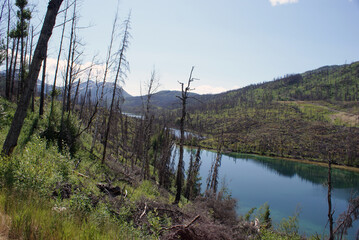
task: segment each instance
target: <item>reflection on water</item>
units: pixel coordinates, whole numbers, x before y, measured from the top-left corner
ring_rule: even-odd
[[[230,154],[222,156],[222,163],[219,174],[220,179],[225,179],[232,196],[238,200],[238,214],[244,214],[253,207],[258,207],[266,202],[270,205],[271,215],[275,225],[279,223],[281,219],[293,215],[298,205],[301,209],[300,216],[300,231],[303,233],[312,234],[316,233],[321,234],[328,232],[328,227],[325,229],[327,221],[327,189],[326,185],[327,177],[327,168],[320,166],[285,160],[242,154]],[[359,190],[359,175],[358,173],[337,169],[333,169],[332,175],[333,185],[332,200],[335,210],[334,219],[347,208],[348,200],[352,194],[358,194]],[[216,153],[203,150],[201,155],[202,161],[200,172],[202,179],[202,186],[205,186],[205,182],[212,162],[215,157]],[[348,239],[354,239],[356,229],[359,229],[359,223],[356,223],[354,227],[350,230]],[[190,148],[185,153],[185,164],[187,169],[190,153]]]

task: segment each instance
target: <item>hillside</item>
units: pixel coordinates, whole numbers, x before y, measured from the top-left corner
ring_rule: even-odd
[[[273,81],[255,85],[215,95],[204,95],[197,97],[202,101],[189,104],[188,109],[189,115],[187,128],[208,137],[200,143],[207,147],[216,148],[217,139],[223,130],[225,146],[228,151],[232,151],[274,156],[321,161],[327,159],[329,155],[339,164],[359,166],[359,61],[348,65],[324,67],[300,74],[290,75]],[[169,117],[174,123],[180,113],[179,109],[169,113]]]
[[[176,91],[164,90],[166,91],[161,91],[154,93],[151,97],[151,106],[158,110],[165,109],[175,109],[179,107],[180,105],[179,101],[177,97],[181,95],[181,91]],[[141,112],[142,108],[142,102],[148,101],[147,100],[147,96],[142,96],[144,97],[138,96],[134,97],[128,96],[129,97],[125,97],[125,100],[123,106],[123,110],[127,112],[137,113]],[[194,97],[198,97],[200,95],[195,93],[191,93],[190,96]],[[189,102],[193,102],[193,99],[192,101]]]
[[[132,118],[125,121],[128,132],[117,133],[115,129],[111,135],[112,142],[109,154],[105,162],[101,163],[102,142],[96,144],[93,152],[89,150],[92,140],[92,131],[86,131],[78,135],[84,119],[79,120],[75,114],[69,114],[64,125],[66,137],[63,143],[66,147],[61,148],[57,140],[61,138],[60,103],[55,103],[54,117],[50,117],[50,108],[46,109],[43,118],[38,115],[38,101],[36,101],[34,113],[30,111],[25,121],[18,144],[11,156],[0,155],[0,230],[0,239],[180,239],[184,236],[193,240],[197,236],[203,236],[197,239],[251,239],[255,236],[264,239],[289,239],[304,239],[296,232],[284,231],[278,232],[266,224],[272,220],[260,211],[250,213],[245,219],[236,215],[236,201],[227,193],[222,191],[214,195],[186,198],[182,196],[178,205],[174,205],[174,170],[170,166],[167,170],[154,162],[151,166],[151,175],[149,179],[143,179],[143,169],[140,157],[136,156],[141,150],[137,137],[143,131],[138,128],[140,120]],[[155,134],[151,138],[151,147],[156,142],[161,144],[151,149],[158,157],[157,161],[171,161],[171,154],[167,155],[173,148],[173,140],[168,131],[165,137],[163,131],[157,131],[162,126],[153,126]],[[9,129],[17,105],[0,97],[0,143],[3,143]],[[252,217],[258,218],[262,227],[259,236],[259,228],[249,221]],[[113,143],[119,136],[122,144],[120,153]],[[114,126],[121,127],[118,120]],[[263,211],[269,212],[268,206]]]

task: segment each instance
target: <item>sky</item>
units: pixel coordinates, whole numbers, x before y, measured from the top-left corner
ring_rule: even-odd
[[[83,65],[88,64],[94,55],[98,54],[98,59],[104,62],[110,39],[112,25],[117,9],[119,10],[119,22],[125,21],[131,10],[131,36],[130,43],[126,56],[130,66],[130,70],[122,86],[130,95],[140,95],[151,75],[151,71],[155,70],[160,83],[160,90],[180,90],[179,82],[187,82],[192,65],[196,67],[192,75],[200,80],[192,83],[195,93],[216,93],[239,88],[252,84],[266,82],[287,74],[300,73],[327,65],[337,65],[359,61],[359,0],[197,0],[119,0],[80,0],[79,35],[83,44]],[[58,47],[61,28],[56,28],[50,42],[49,55],[50,69],[54,67]],[[46,0],[33,0],[38,9],[36,22],[46,10]],[[64,17],[60,14],[57,21],[61,22]],[[52,76],[49,72],[49,82]],[[119,40],[115,45],[119,46]]]

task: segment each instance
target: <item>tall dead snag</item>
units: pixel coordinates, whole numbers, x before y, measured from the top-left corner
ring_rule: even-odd
[[[52,34],[53,29],[56,21],[56,17],[63,0],[50,0],[47,10],[43,25],[34,54],[32,63],[31,64],[28,77],[26,78],[24,91],[21,97],[16,110],[11,126],[3,146],[2,152],[6,155],[11,155],[12,151],[16,147],[18,138],[26,115],[31,96],[37,81],[41,66],[41,64],[45,57],[48,42]]]
[[[129,32],[130,28],[130,14],[125,22],[125,27],[121,44],[121,46],[118,52],[119,57],[118,62],[115,80],[112,94],[112,98],[110,108],[109,117],[107,123],[107,125],[104,138],[104,146],[102,160],[102,164],[104,164],[106,156],[107,146],[111,123],[113,116],[114,105],[116,96],[117,86],[119,79],[123,79],[123,78],[126,74],[126,69],[128,69],[128,63],[125,57],[125,54],[128,47],[128,41],[130,36]]]
[[[11,77],[9,66],[9,53],[8,53],[10,38],[10,29],[11,15],[10,0],[7,1],[8,9],[8,13],[7,18],[8,16],[7,28],[6,45],[6,92],[5,94],[7,99],[10,100],[11,98],[10,91],[11,87],[10,82],[10,75]]]
[[[113,63],[112,58],[112,53],[113,43],[115,39],[115,36],[118,17],[118,12],[116,12],[116,15],[113,24],[112,29],[110,42],[107,53],[105,66],[103,80],[101,88],[100,99],[99,97],[98,103],[100,107],[103,107],[104,89],[106,83],[107,77],[107,75]],[[100,123],[100,117],[101,113],[97,114],[95,122],[95,126],[92,143],[91,146],[90,151],[92,154],[97,140],[98,131]]]
[[[151,98],[158,88],[158,83],[156,79],[156,74],[154,69],[151,74],[151,77],[147,85],[147,97],[146,101],[143,105],[144,119],[144,141],[143,148],[144,146],[143,153],[144,157],[143,166],[143,177],[145,180],[149,179],[150,175],[150,160],[149,151],[151,146],[150,145],[150,140],[152,127],[153,115],[151,115],[150,110]]]
[[[61,121],[61,132],[63,127],[64,112],[67,111],[65,112],[69,111],[68,106],[66,102],[67,96],[69,89],[69,82],[71,79],[69,80],[70,63],[72,51],[74,34],[75,28],[76,8],[76,0],[74,2],[74,7],[72,19],[71,29],[69,45],[68,54],[67,65],[65,75],[65,83],[63,97]]]
[[[40,98],[39,115],[40,116],[42,116],[44,112],[44,108],[45,90],[46,72],[47,52],[45,55],[45,59],[43,60],[43,64],[42,68],[43,72],[41,85]]]
[[[184,171],[183,152],[184,140],[185,136],[184,132],[185,132],[184,128],[187,111],[186,110],[187,99],[189,98],[189,94],[191,82],[195,80],[192,76],[193,71],[195,67],[192,67],[188,81],[187,85],[185,88],[184,84],[185,83],[179,82],[181,86],[181,96],[175,96],[180,99],[182,104],[182,113],[180,121],[180,150],[178,164],[177,168],[176,183],[176,195],[175,199],[174,204],[178,204],[180,200],[182,190],[182,186],[184,177]]]
[[[64,36],[66,25],[67,19],[68,1],[66,3],[66,7],[64,11],[64,19],[62,25],[62,31],[60,41],[60,43],[58,55],[55,69],[54,78],[51,95],[51,104],[49,118],[48,128],[50,128],[50,124],[52,120],[53,114],[54,105],[54,101],[56,96],[56,86],[57,76],[60,60],[62,49],[62,47]]]

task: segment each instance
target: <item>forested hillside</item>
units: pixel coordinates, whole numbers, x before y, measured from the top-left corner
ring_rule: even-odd
[[[206,135],[206,139],[202,141],[202,145],[212,148],[216,148],[216,141],[222,132],[225,144],[226,150],[232,151],[319,161],[324,161],[329,157],[333,158],[339,164],[359,166],[359,61],[348,65],[324,67],[301,74],[289,75],[273,81],[255,85],[215,95],[205,95],[198,97],[200,101],[195,101],[188,106],[188,126],[190,130]],[[179,115],[180,110],[167,113],[174,123]]]

